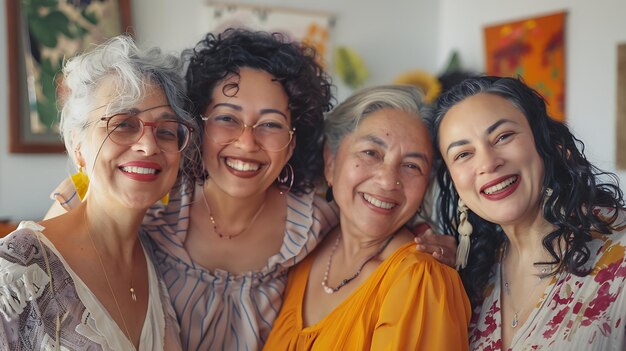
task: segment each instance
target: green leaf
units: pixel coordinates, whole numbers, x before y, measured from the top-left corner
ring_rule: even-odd
[[[42,96],[38,97],[37,104],[37,108],[39,113],[39,117],[42,123],[46,125],[50,129],[58,121],[57,115],[58,113],[56,103],[56,84],[55,75],[41,74],[40,77]]]
[[[98,18],[96,13],[92,12],[90,13],[86,11],[86,8],[84,8],[81,12],[81,14],[86,20],[95,25],[99,24],[98,23]]]
[[[444,75],[446,73],[450,73],[454,72],[461,71],[461,64],[460,57],[457,51],[453,51],[451,55],[447,65],[444,71]]]
[[[358,54],[349,48],[340,46],[335,49],[335,69],[339,76],[349,88],[355,89],[362,85],[368,77],[368,71],[363,61]]]
[[[53,11],[48,14],[44,19],[49,27],[49,29],[58,32],[64,29],[69,29],[70,21],[64,13],[60,11]]]
[[[56,33],[48,28],[46,22],[40,19],[29,19],[29,29],[32,36],[36,41],[36,44],[47,47],[56,47],[57,41]]]

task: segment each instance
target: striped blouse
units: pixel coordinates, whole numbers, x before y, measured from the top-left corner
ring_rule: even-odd
[[[279,252],[268,259],[267,263],[262,269],[235,275],[223,270],[210,271],[194,263],[184,247],[188,227],[190,207],[193,197],[193,189],[175,189],[169,203],[166,208],[154,208],[144,222],[144,227],[156,244],[156,264],[163,276],[180,323],[183,350],[260,350],[267,339],[273,323],[281,307],[283,292],[286,286],[288,268],[301,261],[321,240],[322,236],[338,223],[338,211],[313,193],[300,196],[292,194],[287,195],[287,219],[283,243]]]

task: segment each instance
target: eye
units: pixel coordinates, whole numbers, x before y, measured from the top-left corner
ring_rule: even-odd
[[[406,163],[402,166],[410,172],[417,175],[423,175],[423,171],[421,166],[415,163]]]
[[[378,151],[374,150],[365,150],[361,152],[366,156],[373,158],[380,158],[380,153]]]
[[[508,132],[506,133],[500,134],[496,139],[496,143],[498,143],[504,141],[505,141],[515,134],[512,132]]]
[[[470,156],[471,155],[470,152],[466,151],[462,151],[464,152],[460,152],[454,156],[453,160],[458,160],[466,158]]]
[[[225,125],[239,125],[240,123],[238,119],[232,116],[228,115],[219,115],[211,118],[211,121],[216,124]]]
[[[178,135],[179,123],[172,121],[162,121],[156,131],[158,138],[162,140],[171,141],[177,140]]]
[[[111,116],[108,122],[108,129],[117,132],[134,132],[140,129],[140,123],[137,118],[136,115],[131,112],[123,112]]]
[[[288,128],[283,124],[279,122],[275,121],[261,121],[255,125],[255,128],[259,129],[261,131],[265,132],[274,133],[282,131]]]

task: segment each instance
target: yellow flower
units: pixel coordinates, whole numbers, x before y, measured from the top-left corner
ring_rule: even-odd
[[[437,77],[423,70],[413,70],[400,75],[392,82],[395,84],[401,84],[415,86],[423,92],[425,102],[430,104],[434,102],[441,92],[441,85]]]

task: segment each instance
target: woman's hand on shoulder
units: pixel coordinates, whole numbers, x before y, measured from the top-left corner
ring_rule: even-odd
[[[457,244],[455,238],[449,235],[443,235],[435,233],[431,228],[424,231],[416,231],[416,235],[414,240],[416,244],[416,250],[430,254],[440,262],[454,268],[456,263],[456,256]]]

